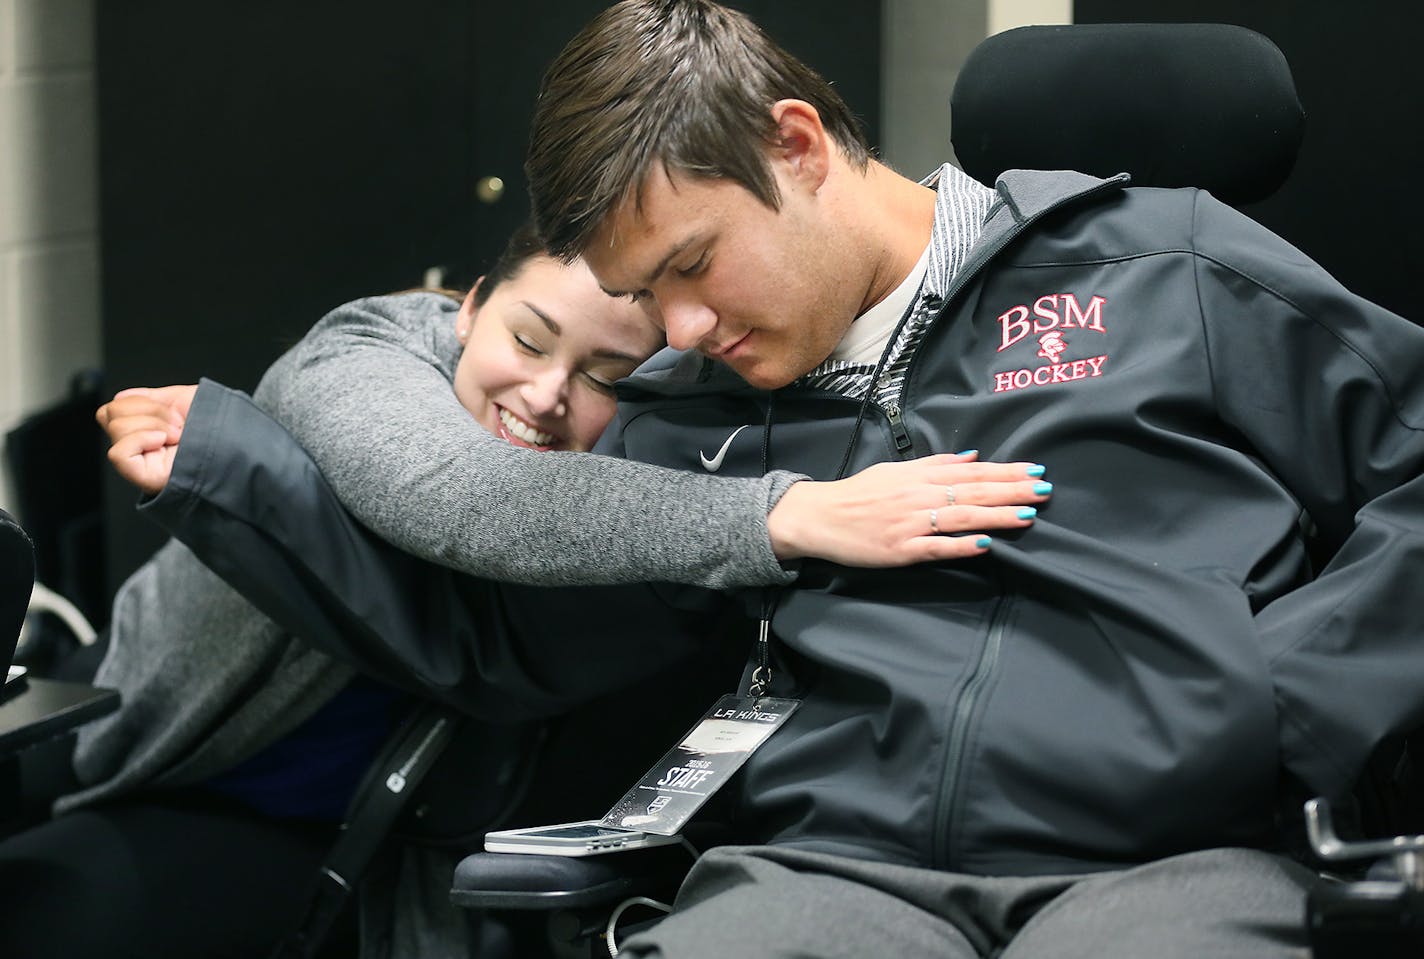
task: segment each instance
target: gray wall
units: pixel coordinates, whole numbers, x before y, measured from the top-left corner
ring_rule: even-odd
[[[97,223],[92,23],[93,0],[0,0],[0,434],[9,429],[25,414],[63,397],[72,371],[99,363]],[[14,507],[8,476],[0,466],[0,507]]]
[[[951,157],[949,99],[959,68],[975,46],[987,36],[1024,24],[1072,23],[1072,0],[885,0],[882,9],[882,159],[907,176],[921,177]]]

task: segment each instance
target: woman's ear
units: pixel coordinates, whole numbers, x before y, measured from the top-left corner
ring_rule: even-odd
[[[462,346],[466,343],[478,311],[476,300],[477,292],[486,277],[480,276],[467,294],[456,316],[455,329],[458,341]]]

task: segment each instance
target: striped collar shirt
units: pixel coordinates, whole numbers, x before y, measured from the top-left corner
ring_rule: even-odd
[[[980,236],[996,194],[947,162],[921,183],[936,190],[936,204],[924,278],[910,306],[908,319],[895,336],[893,327],[886,332],[889,354],[873,391],[875,402],[886,410],[897,406],[909,363],[953,281]],[[871,392],[875,364],[830,359],[797,381],[802,385],[833,391],[857,399]]]

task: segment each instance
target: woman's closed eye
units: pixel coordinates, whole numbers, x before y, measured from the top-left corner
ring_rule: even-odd
[[[580,371],[586,381],[601,391],[612,396],[616,382],[631,375],[639,364],[631,360],[618,359],[620,360],[602,360],[588,365]]]
[[[540,356],[545,355],[545,351],[536,343],[522,334],[514,332],[513,337],[517,345],[524,351],[531,355]]]
[[[611,395],[614,393],[614,384],[612,380],[608,379],[601,375],[586,371],[582,374],[586,382],[599,391]]]

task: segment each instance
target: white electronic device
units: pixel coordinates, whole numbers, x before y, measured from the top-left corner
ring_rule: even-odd
[[[634,830],[606,826],[598,820],[490,832],[485,835],[485,850],[490,852],[521,853],[572,856],[584,856],[654,847],[679,842],[681,837],[657,835]]]

